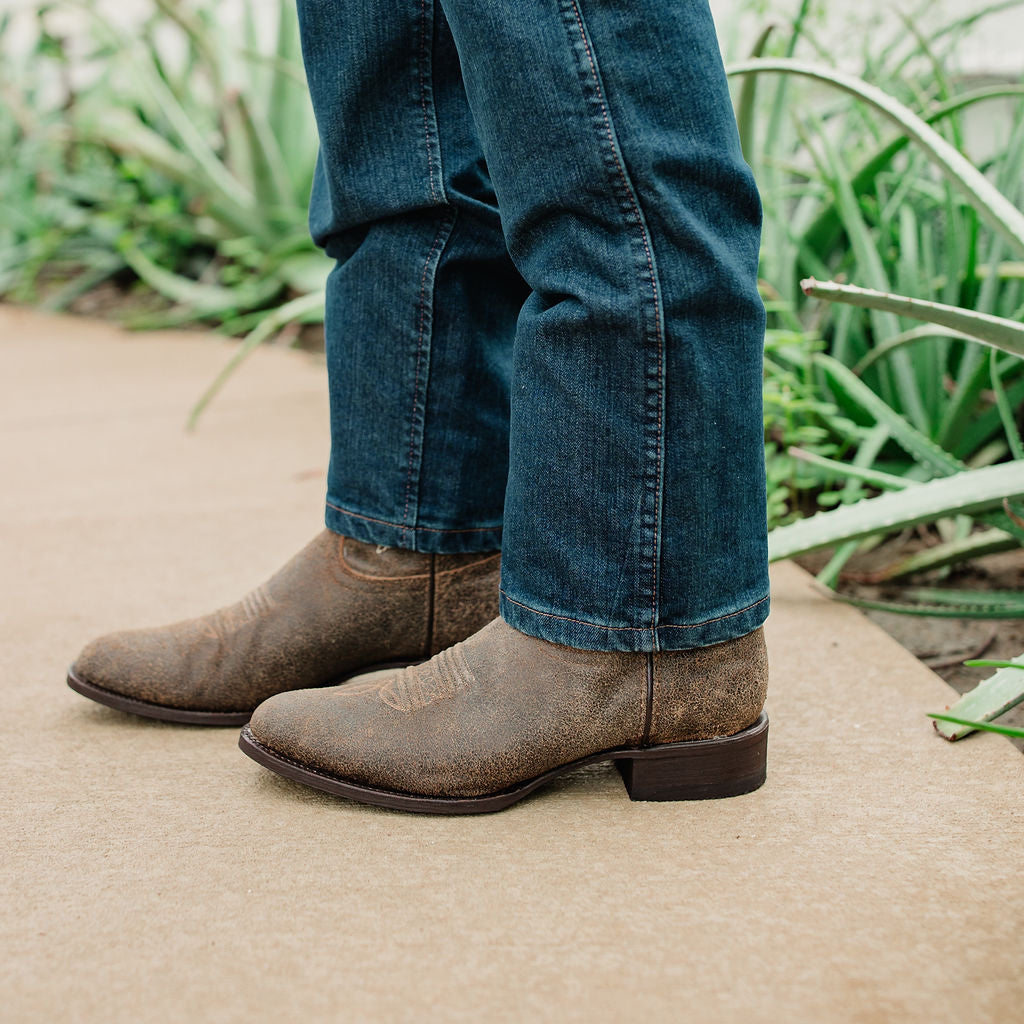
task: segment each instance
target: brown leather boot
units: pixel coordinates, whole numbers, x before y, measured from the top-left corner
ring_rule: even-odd
[[[259,702],[284,690],[335,684],[360,671],[419,662],[475,632],[497,613],[500,553],[436,555],[370,545],[325,530],[269,580],[235,604],[208,615],[161,628],[116,633],[99,638],[85,648],[69,670],[68,683],[77,692],[119,710],[170,721],[212,725],[244,725]]]
[[[505,808],[553,777],[586,763],[616,760],[633,800],[681,800],[737,795],[758,788],[765,780],[767,719],[762,713],[767,683],[767,659],[762,630],[710,647],[653,654],[596,652],[565,647],[526,635],[497,618],[469,639],[417,666],[368,674],[341,687],[279,694],[259,706],[239,740],[243,752],[283,776],[354,800],[407,810],[441,813],[487,812]]]

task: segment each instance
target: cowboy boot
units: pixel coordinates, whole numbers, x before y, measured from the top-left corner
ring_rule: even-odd
[[[119,710],[175,722],[214,725],[244,725],[259,702],[283,690],[331,685],[362,671],[421,662],[480,628],[497,613],[500,553],[426,554],[402,549],[377,547],[325,530],[266,582],[235,604],[207,615],[164,627],[113,633],[89,643],[68,671],[68,684],[80,694]]]
[[[525,635],[497,618],[473,636],[417,666],[366,675],[343,687],[283,693],[261,704],[239,739],[242,750],[265,767],[299,782],[358,801],[407,810],[441,813],[488,812],[509,806],[555,776],[590,762],[615,760],[633,800],[683,800],[737,795],[758,788],[765,780],[767,719],[762,713],[767,683],[767,661],[762,629],[710,647],[654,653],[589,652]]]

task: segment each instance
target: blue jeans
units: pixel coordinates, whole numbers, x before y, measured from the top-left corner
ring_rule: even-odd
[[[312,237],[336,262],[328,283],[326,333],[332,436],[326,515],[328,528],[364,541],[436,553],[503,549],[501,615],[528,634],[583,649],[638,651],[698,647],[741,636],[764,622],[768,598],[761,390],[764,311],[756,286],[761,210],[755,183],[742,157],[713,23],[705,0],[298,0],[304,58],[321,144],[310,208]]]

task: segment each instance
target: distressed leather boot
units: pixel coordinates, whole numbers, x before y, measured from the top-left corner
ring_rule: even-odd
[[[279,694],[260,705],[239,739],[242,750],[268,769],[311,786],[358,801],[407,810],[441,813],[469,813],[501,810],[568,769],[593,762],[615,760],[633,800],[699,799],[736,795],[757,789],[766,777],[767,718],[763,714],[768,664],[762,630],[710,647],[652,654],[586,651],[529,637],[497,618],[469,639],[417,666],[368,674],[342,687]]]
[[[269,580],[235,604],[202,617],[159,628],[116,633],[96,639],[84,649],[69,670],[68,683],[76,692],[119,710],[175,722],[214,725],[244,725],[259,702],[283,690],[335,684],[359,672],[419,662],[472,634],[497,613],[500,553],[436,555],[370,545],[325,530]]]

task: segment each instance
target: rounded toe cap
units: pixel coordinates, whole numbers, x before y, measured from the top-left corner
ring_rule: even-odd
[[[124,634],[116,633],[102,636],[88,643],[81,651],[70,666],[69,673],[83,682],[129,696],[137,696],[132,690],[131,658],[126,657],[126,646],[124,642]]]
[[[70,667],[69,675],[88,685],[143,703],[169,707],[190,707],[194,700],[195,673],[186,662],[185,654],[173,640],[154,631],[140,630],[107,634],[92,641],[84,647]]]

